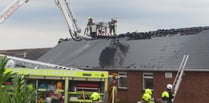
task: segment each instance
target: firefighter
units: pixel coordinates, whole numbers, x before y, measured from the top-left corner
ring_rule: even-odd
[[[89,30],[91,37],[95,37],[96,35],[96,26],[92,18],[93,17],[88,17],[88,21],[87,26]]]
[[[96,92],[93,92],[90,97],[92,101],[92,103],[99,103],[100,99],[100,94]]]
[[[142,103],[154,103],[151,99],[151,95],[147,93],[144,93],[142,96]]]
[[[167,103],[169,98],[169,94],[167,90],[165,91],[163,91],[161,95],[163,102],[163,103]]]
[[[114,36],[116,36],[116,26],[117,20],[116,20],[112,18],[111,19],[109,23],[110,33],[111,35],[113,33]]]
[[[152,99],[152,90],[148,88],[144,90],[144,94],[142,96],[142,103],[154,103],[154,101]]]
[[[172,103],[172,100],[174,96],[172,92],[172,85],[171,84],[167,84],[166,88],[167,86],[167,90],[162,92],[161,96],[163,101],[163,103]]]
[[[93,24],[93,20],[92,17],[88,17],[88,24],[86,25],[92,25]]]
[[[152,98],[152,90],[148,88],[146,90],[145,88],[145,93],[151,94],[150,95]]]
[[[113,103],[117,102],[117,78],[118,74],[117,73],[113,73],[112,76],[113,76],[110,81],[109,85],[108,89],[109,88],[108,92],[109,94],[109,103],[111,103],[115,102]]]

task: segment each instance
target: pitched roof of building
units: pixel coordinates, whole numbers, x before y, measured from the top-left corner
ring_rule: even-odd
[[[33,60],[36,60],[45,53],[52,48],[29,48],[31,49],[28,48],[26,49],[18,49],[4,50],[0,50],[0,54],[2,54],[6,55],[19,57]]]
[[[58,45],[54,48],[49,51],[44,55],[37,60],[61,65],[70,66],[81,68],[106,68],[126,70],[149,70],[158,71],[165,70],[170,71],[177,70],[179,66],[184,55],[188,54],[189,58],[185,68],[188,70],[197,71],[209,71],[209,30],[205,30],[201,32],[201,31],[193,33],[188,33],[194,35],[182,35],[177,33],[173,36],[167,35],[164,37],[154,37],[150,39],[138,40],[134,40],[127,37],[122,38],[118,38],[114,40],[96,39],[98,40],[82,41],[78,42],[74,41],[70,41],[64,42]]]

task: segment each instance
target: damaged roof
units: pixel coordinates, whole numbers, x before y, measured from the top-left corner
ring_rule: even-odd
[[[200,71],[209,71],[209,30],[203,30],[205,31],[194,33],[191,35],[181,35],[177,34],[173,36],[156,37],[148,39],[132,39],[125,37],[113,39],[107,40],[109,39],[105,39],[89,40],[90,41],[83,40],[78,42],[76,41],[69,41],[63,42],[58,45],[54,48],[50,50],[38,59],[40,61],[56,64],[75,67],[80,68],[103,68],[131,70],[148,70],[159,71],[161,70],[174,71],[178,69],[184,55],[189,55],[189,57],[185,69],[189,70]]]

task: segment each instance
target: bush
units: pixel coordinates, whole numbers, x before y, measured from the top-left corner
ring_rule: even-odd
[[[6,72],[6,67],[5,67],[8,61],[9,60],[5,57],[0,57],[0,103],[34,103],[37,98],[38,97],[36,92],[36,88],[32,87],[34,86],[30,84],[26,84],[25,77],[26,76],[21,75],[11,72]],[[13,78],[12,80],[13,84],[11,85],[3,85],[3,83],[7,80],[11,78]]]

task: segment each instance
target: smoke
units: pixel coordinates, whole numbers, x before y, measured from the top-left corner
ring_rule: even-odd
[[[112,40],[109,46],[102,50],[102,51],[100,55],[99,60],[100,67],[117,67],[122,65],[125,59],[126,55],[128,51],[129,45],[122,43],[119,42],[119,40]]]

